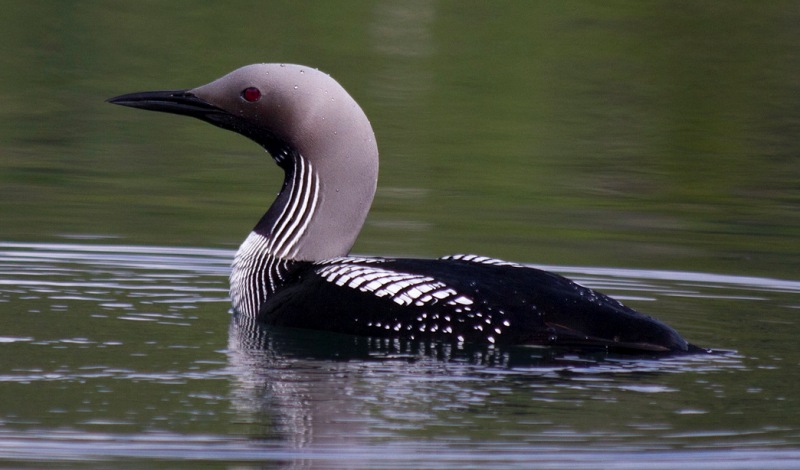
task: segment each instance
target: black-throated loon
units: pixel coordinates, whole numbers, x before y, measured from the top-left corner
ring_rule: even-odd
[[[279,195],[237,251],[231,272],[231,295],[235,314],[262,324],[307,328],[358,335],[487,344],[560,346],[646,353],[701,352],[666,324],[631,309],[609,297],[579,285],[559,275],[513,263],[475,255],[456,255],[435,259],[415,259],[348,256],[366,218],[375,193],[378,174],[378,150],[371,125],[359,105],[332,77],[313,68],[286,64],[258,64],[242,67],[208,84],[189,90],[132,93],[109,99],[113,104],[191,116],[246,136],[265,148],[286,174]]]

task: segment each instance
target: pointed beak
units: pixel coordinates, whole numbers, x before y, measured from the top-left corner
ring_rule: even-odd
[[[118,96],[107,100],[107,102],[124,106],[149,110],[189,116],[207,120],[211,114],[227,113],[199,98],[186,90],[176,90],[174,91],[155,91],[132,93]]]
[[[189,90],[175,90],[173,91],[154,91],[133,93],[117,96],[106,101],[110,103],[135,108],[188,116],[196,118],[221,128],[239,133],[255,141],[269,150],[274,147],[271,135],[267,132],[254,126],[251,122],[234,115],[223,109],[213,105],[198,97]]]

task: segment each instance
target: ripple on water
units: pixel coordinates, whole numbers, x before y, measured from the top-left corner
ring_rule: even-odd
[[[621,449],[578,449],[565,453],[556,443],[573,436],[553,434],[554,444],[534,450],[519,446],[442,440],[380,443],[371,445],[321,446],[310,449],[290,449],[275,443],[267,443],[229,436],[208,434],[190,435],[160,432],[156,433],[128,434],[78,433],[66,430],[39,433],[0,431],[4,460],[20,462],[41,461],[93,462],[92,467],[101,467],[112,461],[125,462],[126,466],[147,465],[157,462],[173,462],[184,465],[199,461],[216,462],[226,465],[262,466],[271,464],[282,465],[292,462],[303,463],[301,468],[352,469],[484,468],[497,466],[512,469],[530,468],[533,461],[536,468],[551,469],[633,468],[646,470],[672,469],[689,465],[693,468],[751,469],[755,461],[761,468],[780,469],[797,468],[793,463],[800,459],[800,451],[789,449],[764,450],[754,449],[691,449],[672,451],[655,446],[647,450]],[[97,420],[96,424],[112,426],[128,424],[126,422]]]

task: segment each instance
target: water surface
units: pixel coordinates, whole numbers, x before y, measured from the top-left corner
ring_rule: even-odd
[[[3,306],[0,371],[0,456],[7,462],[49,461],[187,463],[196,460],[243,465],[267,462],[313,468],[426,468],[506,466],[523,468],[533,462],[545,468],[588,468],[594,465],[670,468],[686,460],[711,469],[720,460],[745,469],[754,457],[766,465],[789,467],[797,457],[799,427],[791,412],[800,406],[794,392],[800,359],[792,332],[800,287],[798,281],[685,272],[548,267],[660,315],[697,343],[737,348],[738,352],[660,359],[577,355],[540,348],[455,348],[432,344],[410,344],[290,330],[270,331],[256,344],[230,325],[227,276],[232,250],[65,243],[57,244],[1,243],[0,248],[0,300]],[[769,322],[746,312],[771,311]]]

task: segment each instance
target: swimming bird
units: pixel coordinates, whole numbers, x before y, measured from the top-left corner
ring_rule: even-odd
[[[461,254],[429,259],[348,256],[371,207],[378,179],[378,146],[366,113],[335,79],[311,67],[287,64],[256,64],[242,67],[210,83],[193,89],[123,94],[107,101],[118,105],[189,116],[241,134],[263,147],[286,174],[279,194],[236,253],[229,282],[234,315],[258,324],[314,329],[363,336],[476,344],[558,346],[578,349],[663,354],[701,351],[669,326],[596,291],[584,287],[557,274],[489,257]]]

